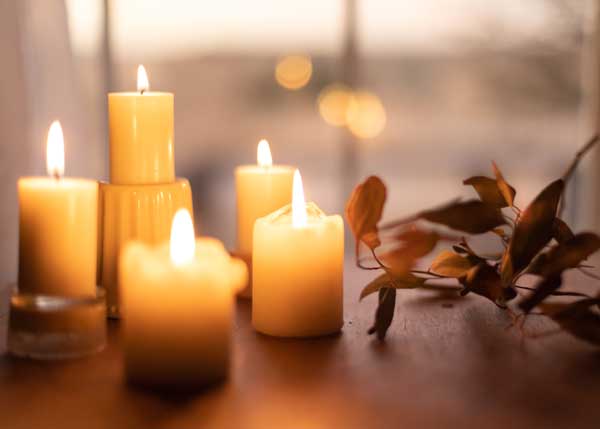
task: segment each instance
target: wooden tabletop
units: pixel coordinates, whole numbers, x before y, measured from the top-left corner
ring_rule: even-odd
[[[407,291],[399,293],[396,318],[384,344],[365,334],[373,318],[374,296],[358,304],[357,295],[369,274],[349,267],[346,271],[345,324],[341,335],[311,340],[284,340],[271,338],[255,333],[250,324],[251,305],[245,300],[238,304],[234,342],[234,356],[229,381],[196,394],[183,396],[138,389],[127,385],[123,380],[118,322],[109,323],[109,344],[103,352],[85,359],[63,362],[39,362],[0,356],[0,428],[202,428],[440,428],[600,428],[600,350],[563,334],[527,341],[523,347],[518,332],[505,329],[509,322],[507,315],[492,304],[476,296],[457,299],[439,296],[427,291]],[[556,328],[552,323],[537,316],[528,323],[529,329],[539,332]]]

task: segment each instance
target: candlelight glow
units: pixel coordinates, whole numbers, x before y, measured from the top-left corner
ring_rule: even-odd
[[[139,65],[137,71],[137,87],[138,91],[142,93],[148,91],[150,87],[148,77],[145,69],[143,65]]]
[[[193,223],[189,212],[185,209],[179,209],[175,214],[172,224],[170,240],[170,256],[172,261],[177,267],[191,262],[194,258],[196,244]]]
[[[312,62],[309,56],[302,55],[290,55],[284,57],[277,63],[275,71],[275,77],[278,83],[283,87],[290,90],[297,90],[305,86],[309,81],[312,75]]]
[[[62,128],[59,121],[53,121],[49,129],[47,140],[47,154],[46,158],[47,162],[47,172],[49,176],[60,177],[64,174],[64,140]]]
[[[269,144],[267,140],[263,139],[259,143],[257,149],[257,162],[260,167],[272,167],[272,157]]]
[[[307,225],[307,216],[305,198],[304,194],[302,181],[301,176],[299,170],[296,170],[294,174],[293,183],[292,206],[292,227],[303,227]]]

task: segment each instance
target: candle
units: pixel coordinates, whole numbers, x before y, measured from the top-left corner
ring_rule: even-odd
[[[253,279],[252,323],[256,330],[269,335],[283,337],[309,337],[331,334],[339,331],[343,323],[343,262],[344,244],[343,221],[339,215],[327,216],[313,203],[305,203],[300,174],[297,170],[294,175],[292,204],[282,208],[256,221],[254,231],[252,274]]]
[[[128,380],[136,383],[153,386],[187,389],[202,386],[221,379],[226,376],[229,365],[231,331],[235,294],[247,281],[246,265],[240,260],[230,257],[219,240],[208,238],[194,239],[193,227],[189,212],[183,209],[176,213],[173,219],[170,242],[154,247],[138,242],[129,243],[121,254],[120,285],[124,331],[125,369]]]
[[[47,170],[49,177],[27,177],[18,179],[19,221],[19,256],[18,285],[21,293],[69,296],[95,296],[96,290],[97,218],[98,185],[95,181],[83,179],[63,178],[64,168],[64,143],[62,130],[59,121],[54,121],[50,128],[47,141]]]
[[[266,140],[260,140],[257,149],[257,165],[247,165],[238,167],[235,171],[237,202],[237,254],[250,264],[252,253],[252,242],[254,223],[257,219],[266,215],[290,203],[294,167],[279,165],[273,165],[269,145]],[[248,287],[241,295],[251,296],[251,291]]]
[[[141,64],[138,68],[137,92],[111,93],[108,96],[110,151],[110,181],[114,184],[143,184],[172,182],[175,178],[174,167],[173,129],[174,125],[174,97],[172,93],[158,92],[149,92],[149,83],[145,69]]]

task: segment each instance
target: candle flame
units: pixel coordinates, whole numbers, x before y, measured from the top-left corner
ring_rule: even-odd
[[[299,170],[296,170],[294,174],[293,181],[292,206],[292,227],[303,227],[307,225],[307,217],[306,206],[301,176]]]
[[[148,91],[150,87],[148,77],[145,69],[143,65],[139,64],[137,71],[137,88],[139,92],[143,94],[144,92]]]
[[[64,174],[64,140],[62,128],[59,121],[55,120],[52,123],[49,129],[47,139],[47,152],[46,156],[47,166],[47,172],[49,176],[60,177]]]
[[[196,244],[193,223],[189,211],[186,209],[179,209],[175,214],[172,223],[170,241],[170,256],[173,263],[177,266],[185,265],[194,259]]]
[[[257,152],[257,162],[259,166],[264,167],[272,167],[272,157],[269,144],[267,140],[263,139],[258,143]]]

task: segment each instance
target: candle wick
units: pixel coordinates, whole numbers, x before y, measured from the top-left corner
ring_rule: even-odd
[[[145,89],[141,89],[140,91],[141,95],[143,95],[145,91]]]

